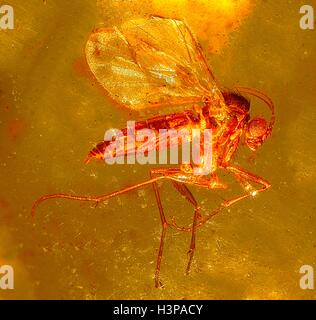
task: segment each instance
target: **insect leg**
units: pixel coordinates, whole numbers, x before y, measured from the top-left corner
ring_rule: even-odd
[[[158,288],[163,286],[161,281],[160,280],[160,273],[162,257],[163,253],[164,245],[165,238],[168,225],[164,212],[162,204],[158,187],[158,186],[155,180],[153,183],[153,187],[160,216],[162,226],[162,230],[160,240],[159,250],[156,263],[155,278],[155,287]],[[151,170],[150,172],[151,180],[154,180],[153,175],[155,170]]]
[[[247,192],[239,196],[226,200],[220,205],[208,214],[202,218],[198,219],[196,226],[197,228],[203,225],[211,219],[220,213],[225,209],[242,200],[245,199],[256,196],[257,194],[265,191],[271,186],[270,183],[263,178],[249,172],[248,172],[242,168],[235,166],[230,165],[223,168],[226,169],[230,172],[234,174],[235,177],[241,185]],[[173,220],[171,225],[181,231],[188,232],[192,232],[194,226],[186,227],[178,227]],[[249,192],[246,187],[251,182],[256,183],[262,186],[261,188]],[[197,183],[194,185],[198,185]]]
[[[192,231],[191,240],[189,254],[189,259],[186,270],[186,274],[189,274],[193,259],[196,247],[196,229],[198,221],[198,220],[201,216],[200,215],[200,209],[198,206],[196,209],[195,207],[194,214],[192,227]]]
[[[167,229],[169,225],[165,216],[158,187],[157,183],[153,181],[153,186],[155,194],[157,205],[159,210],[162,227],[159,250],[157,258],[156,268],[155,275],[155,286],[159,287],[163,286],[160,280],[160,271],[166,233]],[[198,217],[200,217],[200,209],[194,197],[188,188],[183,184],[176,181],[172,180],[172,182],[175,187],[180,194],[184,195],[187,200],[195,207],[193,223],[191,241],[189,253],[189,261],[187,266],[186,273],[189,273],[193,258],[195,250],[195,240],[196,230],[195,226],[197,222]],[[171,169],[163,168],[161,169],[153,169],[150,171],[151,179],[157,174],[162,175],[163,178],[167,178],[172,179],[172,176],[180,171],[176,169]]]
[[[163,178],[164,177],[157,177],[141,183],[139,183],[134,185],[126,188],[124,188],[112,193],[99,196],[78,196],[59,193],[61,194],[51,194],[43,196],[34,202],[34,203],[31,210],[32,216],[35,216],[36,211],[38,206],[47,200],[52,199],[66,199],[78,201],[94,202],[98,204],[107,200],[111,198],[134,190],[148,185],[153,183]]]
[[[253,182],[262,186],[262,187],[250,193],[249,192],[243,196],[240,197],[235,199],[232,199],[226,203],[229,206],[233,204],[238,201],[240,201],[237,199],[241,198],[240,200],[244,198],[247,198],[256,196],[257,194],[265,191],[271,187],[271,185],[268,181],[263,178],[252,173],[248,172],[244,169],[240,167],[234,166],[227,166],[226,169],[233,173],[236,177],[237,179],[239,178],[245,181]]]
[[[194,213],[191,234],[192,232],[191,239],[190,248],[188,252],[189,256],[189,259],[186,270],[186,274],[189,274],[193,259],[196,247],[196,227],[199,219],[203,218],[202,217],[200,213],[200,207],[199,207],[197,202],[191,192],[188,188],[184,183],[180,183],[176,181],[172,180],[172,183],[174,186],[179,192],[181,194],[194,206]],[[175,224],[174,220],[173,218],[173,223]]]
[[[248,187],[250,182],[256,183],[262,186],[261,188],[254,190],[250,192],[246,189],[246,193],[231,199],[224,201],[218,208],[214,210],[209,214],[204,217],[198,224],[198,227],[204,224],[216,215],[220,213],[223,209],[227,208],[240,201],[251,197],[255,197],[259,193],[266,191],[272,185],[268,181],[263,178],[249,172],[242,168],[235,166],[227,166],[224,168],[233,173],[236,178],[243,188],[245,188],[244,182],[248,183]]]
[[[201,217],[200,212],[200,208],[197,202],[192,194],[185,184],[177,181],[173,180],[172,176],[181,171],[173,168],[163,168],[161,169],[153,169],[151,172],[151,178],[153,178],[153,174],[160,174],[165,176],[165,178],[171,179],[173,185],[179,193],[185,197],[187,201],[194,206],[194,213],[191,234],[192,232],[191,239],[190,248],[188,252],[189,256],[188,264],[186,270],[187,275],[190,270],[194,255],[196,246],[196,226],[198,221]],[[155,280],[157,287],[157,282],[159,278],[159,274],[162,255],[163,246],[166,230],[169,225],[166,220],[163,210],[158,188],[157,183],[153,183],[153,185],[159,210],[163,228],[162,233],[159,253],[157,261],[156,275]],[[177,226],[173,220],[172,226],[176,229],[182,231],[182,228]]]

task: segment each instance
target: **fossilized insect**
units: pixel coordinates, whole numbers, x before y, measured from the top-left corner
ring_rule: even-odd
[[[268,189],[271,185],[268,181],[233,164],[233,158],[242,138],[250,149],[254,151],[270,136],[275,120],[274,105],[270,98],[256,89],[240,87],[231,92],[219,89],[204,56],[200,46],[191,31],[183,21],[154,16],[147,19],[132,20],[125,23],[119,28],[101,29],[93,31],[86,45],[86,56],[89,67],[97,80],[113,100],[127,108],[139,111],[149,109],[162,111],[165,107],[175,106],[180,107],[180,111],[162,115],[158,115],[136,123],[136,130],[147,128],[154,130],[173,128],[179,130],[185,128],[189,130],[196,128],[212,130],[212,163],[201,163],[212,167],[209,175],[193,175],[194,164],[157,168],[150,170],[150,178],[146,181],[102,196],[77,196],[66,194],[55,194],[43,196],[34,203],[32,210],[33,214],[40,203],[49,199],[59,198],[99,203],[111,198],[148,185],[153,186],[162,225],[161,239],[156,263],[155,282],[156,287],[161,286],[160,271],[166,232],[168,227],[191,233],[191,240],[188,265],[186,271],[189,272],[195,249],[196,230],[224,209],[244,199],[252,197]],[[232,174],[240,184],[244,191],[240,196],[223,201],[221,205],[207,215],[202,216],[200,207],[188,187],[193,186],[210,189],[225,188],[218,175],[220,169]],[[194,210],[192,225],[185,227],[178,226],[174,220],[167,221],[163,208],[157,183],[160,180],[169,180],[180,194],[193,206]],[[267,120],[262,117],[250,118],[250,102],[240,94],[247,94],[258,98],[268,106],[271,112],[271,119]],[[96,158],[103,160],[107,157],[106,148],[112,142],[102,141],[89,153],[86,162]],[[122,156],[131,151],[125,148]],[[252,184],[261,186],[255,189]]]

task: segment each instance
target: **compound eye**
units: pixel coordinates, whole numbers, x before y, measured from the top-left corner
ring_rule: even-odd
[[[253,138],[256,138],[263,137],[266,133],[268,129],[268,124],[266,120],[262,118],[255,118],[249,122],[248,127],[248,135]]]

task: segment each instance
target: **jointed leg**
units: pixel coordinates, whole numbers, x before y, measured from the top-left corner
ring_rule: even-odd
[[[224,168],[234,174],[235,178],[236,178],[243,188],[250,185],[249,182],[257,183],[263,187],[252,191],[246,190],[247,192],[241,195],[225,201],[218,207],[212,211],[207,215],[203,218],[198,221],[196,228],[197,228],[203,225],[211,219],[227,208],[244,199],[256,196],[257,194],[265,191],[271,186],[269,182],[264,179],[241,168],[236,166],[228,166]],[[188,232],[192,232],[193,226],[187,228],[183,227],[178,227],[181,231]]]
[[[251,191],[247,190],[245,194],[236,197],[229,200],[224,201],[220,207],[212,212],[203,219],[200,224],[204,224],[205,223],[224,209],[227,208],[240,201],[251,197],[255,197],[259,193],[266,191],[271,185],[269,182],[259,176],[246,171],[242,168],[235,166],[227,166],[226,169],[235,175],[236,179],[240,182],[242,186],[246,189],[245,186],[250,186],[249,182],[252,182],[261,185],[262,187],[256,190]]]
[[[162,204],[158,187],[156,182],[153,182],[153,186],[155,194],[157,204],[159,211],[162,227],[159,249],[156,266],[155,275],[155,286],[159,287],[163,286],[160,280],[160,271],[166,233],[167,229],[169,225],[165,216]],[[183,184],[172,180],[172,175],[176,173],[174,169],[153,169],[150,174],[152,179],[155,174],[162,174],[164,178],[171,179],[173,184],[178,191],[183,195],[184,195],[189,202],[194,205],[195,209],[193,223],[195,226],[198,216],[199,218],[199,208],[196,201],[191,193],[187,187]],[[194,254],[195,248],[195,238],[196,228],[192,228],[192,234],[191,243],[189,253],[189,260],[188,265],[186,271],[188,273],[191,265]]]
[[[201,217],[199,212],[200,208],[196,207],[194,211],[194,215],[193,219],[191,240],[189,254],[189,259],[186,270],[186,274],[189,274],[195,251],[196,247],[196,229],[198,221]]]
[[[172,181],[172,182],[175,187],[194,207],[194,213],[192,227],[191,233],[192,233],[191,237],[190,248],[188,252],[189,256],[189,259],[186,270],[186,274],[189,274],[194,255],[196,247],[196,227],[199,219],[201,219],[200,208],[197,202],[192,194],[185,184],[174,181]],[[174,218],[173,220],[173,225],[175,225]]]
[[[162,286],[159,278],[165,238],[168,225],[178,230],[192,233],[189,254],[189,260],[186,271],[189,272],[195,249],[196,229],[201,226],[224,209],[243,199],[253,196],[259,192],[263,192],[271,186],[267,181],[260,177],[250,173],[241,168],[231,166],[227,166],[226,169],[235,175],[238,181],[244,186],[250,181],[261,185],[263,187],[251,193],[248,192],[240,196],[223,202],[219,207],[203,218],[201,217],[200,208],[197,203],[192,194],[186,186],[185,183],[199,186],[206,187],[208,183],[207,180],[203,181],[197,179],[193,181],[192,176],[183,177],[184,173],[181,173],[181,182],[177,176],[179,169],[158,169],[151,171],[151,179],[142,183],[137,184],[133,186],[122,189],[112,193],[95,197],[91,196],[77,196],[65,194],[55,194],[43,196],[34,203],[32,209],[32,215],[34,216],[37,208],[41,203],[49,199],[67,199],[81,201],[94,202],[98,204],[111,198],[134,190],[148,185],[153,183],[153,186],[157,203],[159,209],[162,226],[162,230],[155,274],[155,283],[156,287]],[[157,181],[163,179],[167,179],[171,180],[176,188],[194,207],[194,214],[192,226],[187,228],[177,226],[173,220],[169,225],[166,219],[163,209],[157,184]],[[153,174],[160,175],[153,178]]]
[[[156,269],[155,276],[155,281],[156,287],[162,286],[161,285],[159,277],[165,237],[168,224],[164,214],[162,205],[157,184],[157,181],[168,178],[172,180],[172,174],[179,171],[173,169],[169,169],[167,173],[165,168],[166,175],[161,175],[157,177],[153,177],[151,173],[151,178],[147,181],[122,189],[112,193],[99,196],[78,196],[67,194],[54,194],[46,195],[42,197],[35,201],[32,207],[32,216],[35,216],[36,211],[39,205],[47,200],[52,199],[65,199],[77,201],[95,202],[96,205],[109,199],[116,196],[124,194],[142,187],[144,187],[150,184],[153,184],[154,189],[161,220],[163,229],[162,231]],[[195,201],[192,195],[189,197],[192,198],[191,203]],[[162,173],[157,171],[156,173]],[[194,242],[192,239],[192,245]],[[195,232],[192,231],[193,235]]]
[[[165,238],[168,225],[163,209],[161,201],[157,183],[154,180],[153,185],[154,191],[160,215],[161,222],[162,226],[162,230],[160,240],[159,250],[157,258],[155,274],[155,288],[162,287],[162,284],[160,280],[160,273],[162,257],[163,253],[164,245]],[[150,172],[151,178],[152,181],[153,179],[153,175],[154,171],[153,170]]]
[[[122,189],[112,193],[95,197],[91,196],[77,196],[66,194],[56,194],[46,195],[40,198],[36,201],[34,203],[31,210],[32,216],[34,216],[38,206],[43,202],[50,199],[67,199],[71,200],[80,201],[94,202],[98,204],[107,200],[113,197],[126,193],[145,186],[154,183],[159,180],[163,178],[164,177],[157,177],[147,181]]]
[[[173,185],[179,193],[185,197],[194,207],[193,227],[191,233],[192,233],[190,247],[188,254],[189,254],[189,259],[188,264],[186,269],[186,273],[189,273],[195,251],[195,247],[196,229],[197,222],[201,217],[200,212],[200,208],[197,203],[194,197],[190,191],[185,184],[174,180],[174,175],[179,174],[179,170],[171,168],[172,169],[161,168],[163,169],[155,169],[151,170],[151,179],[156,174],[162,175],[166,178],[171,180]],[[167,228],[169,226],[165,217],[157,184],[154,181],[153,186],[162,224],[162,231],[159,250],[157,261],[155,276],[155,281],[156,287],[161,285],[159,278],[162,257],[165,237]],[[179,230],[179,227],[175,226],[174,221],[170,225]]]

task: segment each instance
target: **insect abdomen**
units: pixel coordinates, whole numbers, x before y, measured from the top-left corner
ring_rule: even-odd
[[[146,120],[135,123],[135,133],[143,129],[149,129],[154,130],[157,134],[160,129],[177,129],[185,127],[190,124],[192,125],[200,123],[200,118],[191,111],[186,111],[182,113],[177,113],[169,115],[159,116]],[[107,147],[109,147],[113,141],[102,141],[93,149],[89,153],[85,161],[86,164],[93,158],[104,160],[106,160],[107,156]],[[129,151],[127,146],[122,152],[117,152],[116,156],[126,156]],[[125,139],[127,137],[128,129],[124,127],[121,131]],[[113,157],[113,153],[109,153],[108,156]]]

